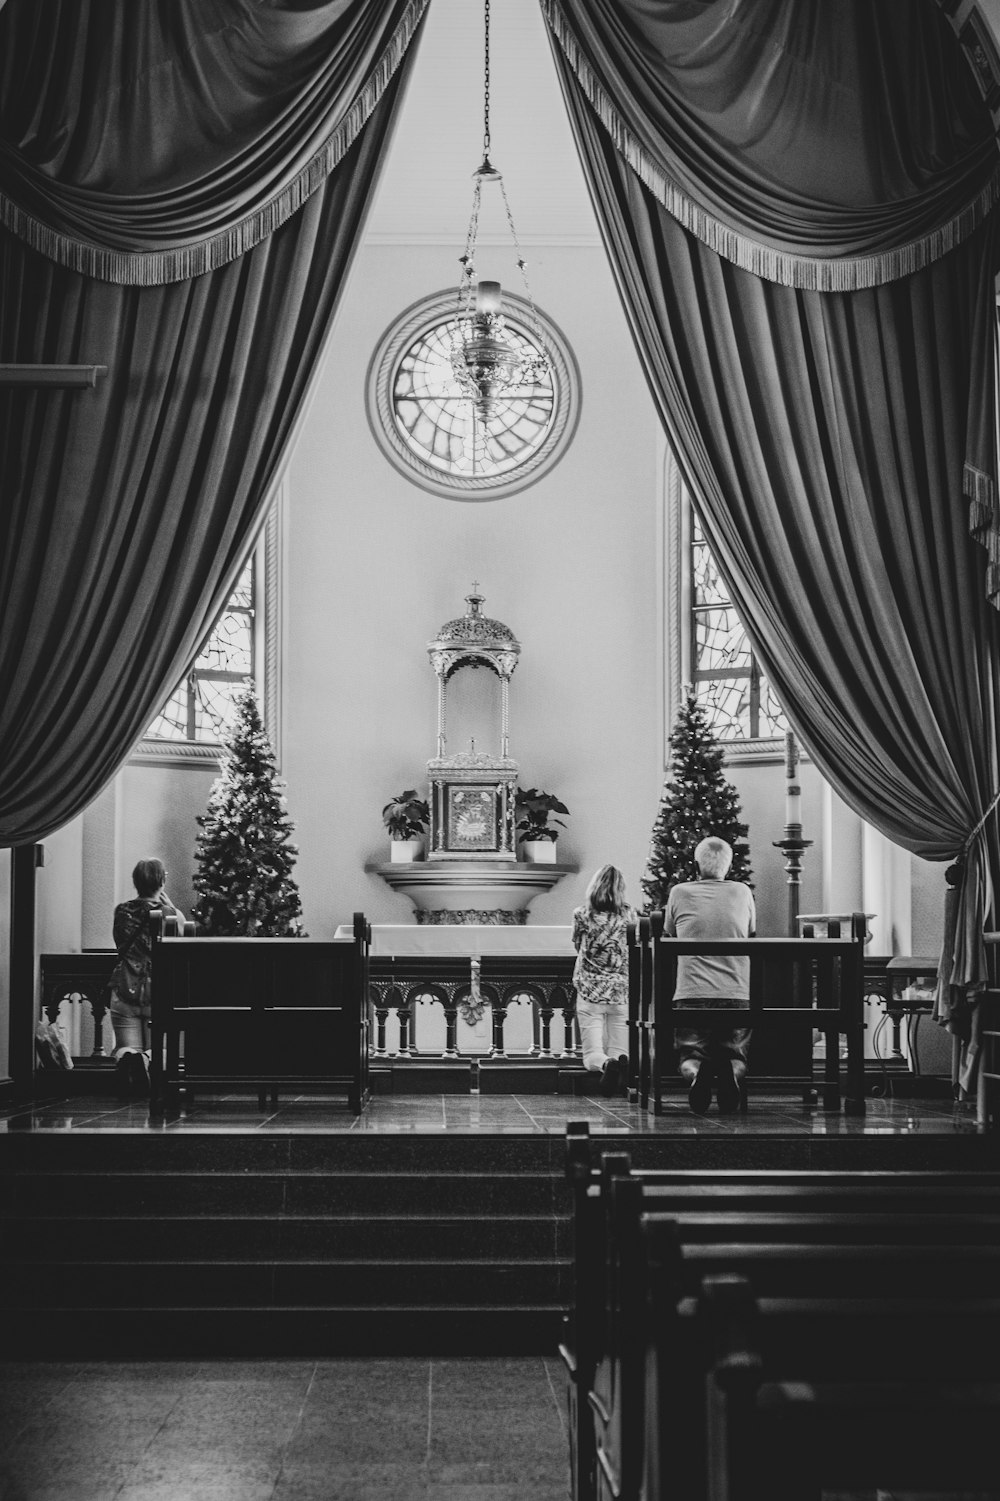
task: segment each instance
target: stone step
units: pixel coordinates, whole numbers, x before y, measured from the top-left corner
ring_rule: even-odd
[[[485,1228],[481,1217],[396,1215],[240,1215],[231,1215],[31,1216],[0,1223],[0,1257],[7,1261],[43,1262],[54,1266],[65,1260],[84,1262],[108,1260],[113,1246],[115,1259],[131,1258],[134,1262],[193,1261],[215,1257],[227,1260],[258,1259],[269,1261],[336,1260],[367,1257],[417,1261],[429,1258],[459,1261],[482,1256],[484,1249],[503,1248],[504,1258],[535,1259],[569,1257],[572,1235],[569,1217],[492,1215]]]
[[[355,1172],[431,1173],[470,1172],[489,1174],[535,1172],[562,1174],[565,1154],[564,1133],[558,1130],[546,1135],[512,1132],[421,1130],[419,1126],[411,1133],[351,1131],[264,1131],[236,1132],[93,1129],[80,1126],[68,1131],[8,1132],[0,1136],[0,1172],[48,1171],[233,1172],[260,1174]]]
[[[456,1172],[483,1175],[541,1173],[562,1179],[565,1145],[562,1131],[545,1135],[449,1131],[401,1133],[347,1132],[227,1134],[73,1129],[65,1132],[9,1132],[0,1136],[0,1174],[50,1171],[229,1172],[251,1174],[410,1173],[423,1174]],[[959,1129],[950,1134],[861,1134],[845,1116],[818,1112],[814,1134],[729,1136],[632,1134],[616,1132],[594,1136],[594,1149],[627,1150],[636,1167],[867,1170],[978,1170],[997,1166],[996,1137]]]
[[[96,1130],[0,1136],[0,1304],[5,1350],[27,1354],[344,1353],[351,1351],[552,1352],[569,1298],[571,1193],[563,1175],[564,1138],[498,1133],[355,1136],[347,1133],[193,1134]]]
[[[254,1306],[161,1308],[115,1300],[107,1305],[53,1312],[46,1318],[34,1310],[18,1310],[4,1316],[5,1359],[172,1358],[297,1356],[323,1358],[350,1355],[455,1355],[552,1354],[561,1338],[562,1312],[549,1306],[512,1303],[504,1307],[485,1307],[480,1304],[456,1305],[445,1311],[436,1306],[374,1305],[264,1308]]]
[[[333,1299],[343,1307],[376,1306],[388,1309],[413,1306],[454,1310],[457,1305],[506,1308],[526,1303],[551,1308],[563,1307],[568,1301],[569,1262],[554,1260],[339,1260],[314,1261],[165,1261],[136,1264],[128,1260],[91,1262],[7,1263],[0,1292],[0,1311],[35,1310],[50,1320],[62,1310],[108,1307],[140,1297],[145,1306],[223,1308],[242,1306],[274,1309],[325,1306]]]
[[[447,1213],[476,1217],[510,1214],[545,1216],[569,1215],[571,1199],[568,1184],[549,1174],[374,1173],[326,1174],[199,1172],[40,1172],[9,1175],[0,1194],[0,1223],[12,1216],[221,1214],[300,1215]]]

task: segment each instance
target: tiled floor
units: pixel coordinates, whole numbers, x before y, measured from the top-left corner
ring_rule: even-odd
[[[142,1103],[123,1104],[110,1097],[89,1097],[8,1109],[0,1115],[0,1132],[19,1131],[113,1130],[187,1132],[413,1133],[424,1134],[485,1132],[563,1136],[568,1121],[587,1121],[594,1133],[681,1136],[857,1136],[978,1134],[974,1104],[945,1100],[869,1099],[863,1118],[804,1107],[794,1094],[753,1096],[747,1117],[720,1117],[714,1107],[704,1118],[692,1115],[682,1094],[669,1098],[663,1115],[654,1116],[625,1101],[555,1095],[440,1095],[375,1097],[360,1118],[354,1119],[340,1103],[316,1098],[287,1099],[261,1112],[254,1097],[200,1098],[192,1114],[166,1123],[151,1121]]]
[[[555,1360],[527,1357],[518,1359],[289,1360],[192,1362],[0,1364],[0,1501],[326,1501],[525,1501],[567,1501],[568,1465],[561,1369]]]

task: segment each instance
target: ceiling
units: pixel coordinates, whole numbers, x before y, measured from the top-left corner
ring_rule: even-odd
[[[472,175],[482,159],[484,18],[481,0],[431,0],[412,76],[377,197],[368,222],[368,243],[454,243],[461,253],[472,204]],[[562,98],[539,0],[491,0],[490,42],[491,94],[491,161],[501,171],[521,244],[597,244],[597,229]],[[510,242],[498,189],[485,186],[480,221],[480,242]]]

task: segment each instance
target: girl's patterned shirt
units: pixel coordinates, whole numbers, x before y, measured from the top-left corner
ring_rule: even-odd
[[[636,920],[634,911],[627,907],[623,913],[599,912],[586,907],[578,907],[573,914],[573,943],[578,952],[573,978],[578,1000],[595,1003],[626,1003],[628,996],[627,925]]]

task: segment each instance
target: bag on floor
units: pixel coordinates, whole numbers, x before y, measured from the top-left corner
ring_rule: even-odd
[[[36,1029],[35,1040],[35,1049],[40,1068],[44,1070],[68,1070],[73,1068],[73,1060],[63,1039],[55,1025],[45,1021],[40,1021]]]

